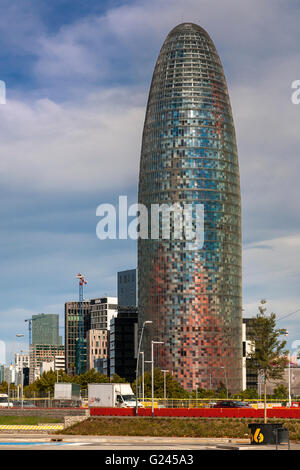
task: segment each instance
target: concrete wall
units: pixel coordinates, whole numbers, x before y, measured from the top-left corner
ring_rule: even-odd
[[[0,409],[0,417],[3,416],[40,416],[52,418],[62,418],[62,422],[65,417],[75,416],[78,417],[78,416],[89,417],[89,409],[71,408],[61,408],[63,409],[55,408],[44,408],[20,409],[16,408],[14,409]]]

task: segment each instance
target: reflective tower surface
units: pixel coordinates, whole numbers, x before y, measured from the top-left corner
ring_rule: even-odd
[[[193,227],[197,223],[194,208],[201,203],[204,207],[204,243],[195,249],[184,237],[179,238],[138,239],[138,284],[140,319],[140,329],[144,321],[151,320],[152,324],[145,327],[143,345],[146,360],[150,359],[150,340],[163,341],[164,345],[155,345],[155,367],[169,370],[185,389],[200,387],[216,389],[222,381],[231,391],[240,391],[242,386],[242,334],[241,263],[241,214],[239,168],[234,126],[227,86],[221,62],[215,47],[207,32],[196,24],[184,23],[174,28],[167,37],[160,52],[153,75],[148,101],[143,134],[139,186],[139,202],[145,205],[149,212],[152,204],[190,204],[193,208]]]

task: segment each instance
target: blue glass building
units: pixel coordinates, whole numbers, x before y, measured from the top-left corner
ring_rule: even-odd
[[[117,273],[117,287],[118,305],[123,306],[137,306],[137,276],[136,269],[131,269],[129,270],[121,271]]]
[[[161,49],[154,71],[148,101],[144,126],[140,166],[139,189],[139,202],[145,205],[150,213],[152,204],[191,204],[193,208],[200,204],[204,205],[204,244],[198,249],[191,249],[187,239],[171,239],[138,239],[138,261],[139,329],[145,321],[150,319],[153,325],[146,325],[142,348],[150,360],[150,340],[164,341],[164,346],[155,345],[155,366],[172,372],[182,386],[190,390],[199,387],[216,389],[222,381],[231,391],[239,391],[242,387],[242,308],[241,285],[241,212],[239,171],[235,132],[227,86],[221,62],[213,42],[205,30],[193,23],[184,23],[174,28],[168,35]]]

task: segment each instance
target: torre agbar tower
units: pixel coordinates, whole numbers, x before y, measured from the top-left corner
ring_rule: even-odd
[[[139,187],[139,203],[145,205],[149,213],[153,204],[166,204],[170,206],[176,203],[193,205],[193,222],[195,226],[195,207],[202,204],[204,211],[204,242],[196,249],[184,238],[164,238],[140,238],[138,244],[139,333],[145,321],[153,321],[144,328],[142,349],[146,360],[151,359],[151,340],[164,342],[164,345],[154,345],[154,367],[169,370],[185,389],[191,390],[199,387],[217,389],[221,381],[230,391],[240,391],[242,387],[242,314],[241,279],[241,213],[239,168],[234,126],[227,86],[221,62],[213,42],[205,30],[193,23],[184,23],[174,28],[168,35],[161,49],[154,71],[148,101],[144,126],[140,166]]]

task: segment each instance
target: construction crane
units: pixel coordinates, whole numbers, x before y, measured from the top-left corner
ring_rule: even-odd
[[[37,318],[32,318],[28,319],[25,319],[25,322],[28,322],[29,332],[29,347],[32,343],[32,321],[36,319]]]
[[[80,273],[75,276],[79,281],[79,297],[78,314],[79,318],[78,327],[78,341],[77,345],[76,366],[76,371],[78,375],[82,374],[84,372],[83,368],[84,348],[84,332],[83,309],[83,287],[88,283],[84,276]]]

